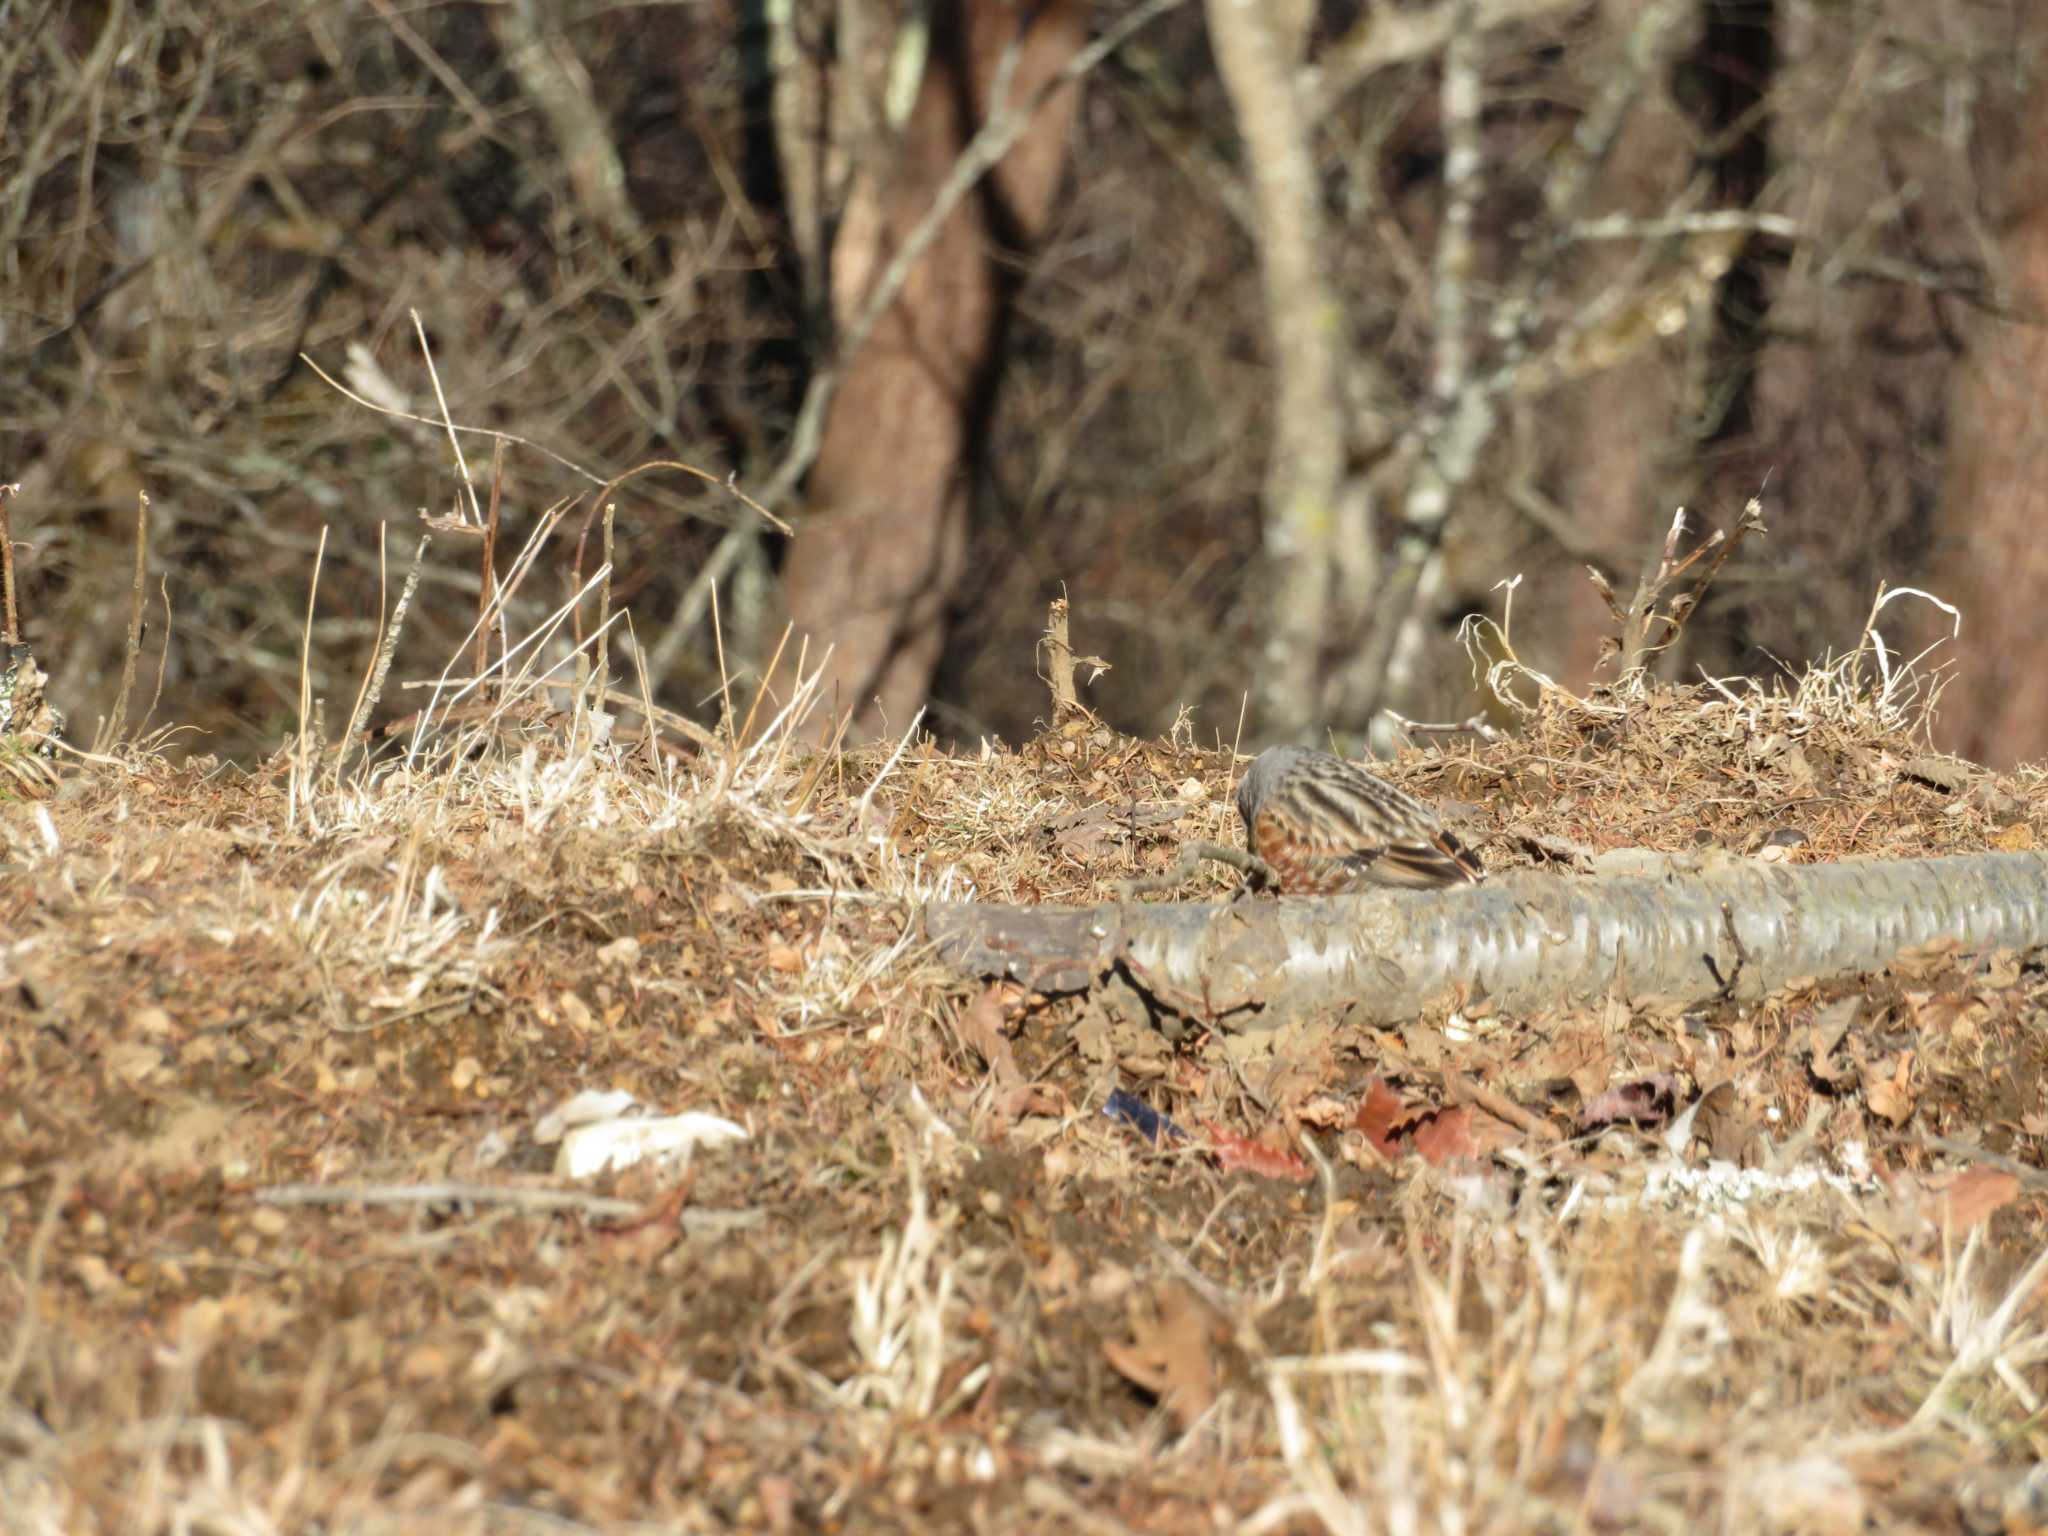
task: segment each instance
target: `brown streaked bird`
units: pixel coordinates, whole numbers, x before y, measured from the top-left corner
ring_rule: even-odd
[[[1237,790],[1236,803],[1245,823],[1250,850],[1272,868],[1284,894],[1329,895],[1375,886],[1430,888],[1484,880],[1483,867],[1426,805],[1361,768],[1334,755],[1298,746],[1279,746],[1263,751],[1248,768]]]

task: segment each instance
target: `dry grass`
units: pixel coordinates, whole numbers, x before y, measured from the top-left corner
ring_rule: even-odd
[[[1095,900],[1195,838],[1229,840],[1230,751],[1124,738],[1076,713],[1020,750],[820,752],[818,702],[804,685],[742,745],[650,753],[576,703],[554,715],[508,707],[341,772],[306,744],[247,774],[130,753],[73,770],[56,799],[0,805],[0,1253],[0,1471],[11,1528],[33,1531],[828,1529],[1404,1531],[2024,1529],[2041,1394],[2043,976],[2014,957],[1925,954],[1859,981],[1678,1016],[1614,999],[1595,1013],[1510,1018],[1480,1003],[1406,1028],[1167,1040],[1116,997],[1046,999],[966,985],[929,960],[912,909],[927,899]],[[2040,776],[1993,778],[1923,753],[1918,714],[1865,649],[1784,686],[1621,687],[1582,701],[1545,691],[1518,737],[1408,758],[1389,772],[1453,805],[1493,864],[1702,843],[1802,859],[2035,845],[2048,827]],[[747,1132],[690,1160],[563,1181],[537,1123],[580,1089],[623,1090],[655,1113],[713,1112]],[[1119,1086],[1201,1134],[1154,1148],[1099,1111]],[[1633,1125],[1596,1107],[1648,1085],[1693,1110]],[[1495,1120],[1461,1083],[1516,1101],[1547,1134]]]

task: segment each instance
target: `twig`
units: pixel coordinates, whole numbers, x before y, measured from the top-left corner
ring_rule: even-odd
[[[1263,859],[1250,852],[1211,842],[1199,841],[1184,845],[1176,862],[1165,871],[1120,882],[1117,888],[1119,900],[1130,901],[1141,895],[1173,890],[1185,883],[1204,861],[1224,863],[1245,875],[1249,886],[1255,889],[1274,889],[1279,883],[1277,875]]]
[[[1442,1073],[1447,1095],[1451,1100],[1469,1102],[1526,1133],[1551,1142],[1562,1140],[1563,1134],[1558,1127],[1495,1090],[1481,1084],[1454,1068],[1446,1067]]]
[[[1325,50],[1319,63],[1301,70],[1299,86],[1307,103],[1305,113],[1312,122],[1333,111],[1349,93],[1373,75],[1400,64],[1418,61],[1442,50],[1461,21],[1457,0],[1445,0],[1426,11],[1405,11],[1389,7],[1371,6],[1353,25],[1352,31]],[[1578,0],[1490,0],[1476,19],[1479,26],[1492,29],[1578,7]]]
[[[446,427],[450,433],[463,433],[512,444],[540,454],[585,481],[606,488],[617,482],[606,482],[602,476],[533,440],[513,433],[487,428],[445,424],[441,419],[396,408],[369,398],[350,388],[323,369],[313,357],[301,351],[297,359],[331,388],[352,402],[378,414],[431,427]]]
[[[575,1211],[591,1217],[621,1220],[642,1215],[646,1207],[640,1202],[565,1190],[530,1188],[450,1181],[411,1184],[291,1184],[266,1187],[253,1192],[258,1203],[276,1207],[341,1205],[392,1206],[462,1203],[480,1205],[498,1204],[538,1212]],[[759,1226],[764,1218],[760,1211],[681,1212],[681,1225],[695,1233],[717,1233]]]
[[[502,1204],[535,1211],[577,1210],[590,1215],[618,1218],[635,1214],[642,1208],[639,1202],[564,1190],[517,1187],[454,1181],[438,1181],[412,1184],[328,1184],[300,1183],[270,1186],[253,1191],[258,1204],[277,1206],[314,1206],[337,1205],[392,1206],[453,1203]]]
[[[482,518],[476,502],[476,492],[467,460],[456,432],[427,337],[417,307],[408,311],[413,323],[425,366],[441,413],[436,424],[443,427],[451,447],[464,491],[468,494],[471,516],[477,521],[472,526],[481,525]]]
[[[1744,537],[1752,531],[1764,532],[1760,499],[1752,496],[1732,532],[1716,531],[1681,560],[1677,553],[1678,543],[1685,530],[1685,509],[1676,512],[1654,566],[1646,568],[1625,613],[1615,603],[1612,589],[1597,572],[1591,572],[1593,581],[1621,625],[1617,650],[1609,654],[1619,659],[1617,678],[1627,677],[1643,665],[1646,658],[1669,647]],[[1659,613],[1658,605],[1673,582],[1711,553],[1713,558],[1694,585]]]
[[[1723,901],[1720,908],[1724,935],[1728,940],[1734,952],[1734,963],[1723,985],[1722,994],[1724,999],[1732,997],[1744,969],[1751,960],[1750,952],[1738,934],[1734,923],[1732,903]]]
[[[1483,713],[1475,713],[1463,721],[1447,722],[1427,722],[1411,720],[1390,709],[1385,709],[1380,712],[1398,729],[1410,735],[1446,735],[1471,734],[1486,742],[1496,743],[1506,739],[1502,733],[1488,721]]]
[[[1740,209],[1722,209],[1645,218],[1627,214],[1614,214],[1575,223],[1563,231],[1563,238],[1573,242],[1594,242],[1616,240],[1659,240],[1684,235],[1745,232],[1768,234],[1799,241],[1805,233],[1798,221],[1787,216]]]
[[[28,1244],[24,1269],[19,1283],[21,1307],[8,1357],[0,1367],[0,1401],[12,1401],[16,1384],[32,1349],[41,1319],[39,1302],[46,1261],[55,1232],[77,1188],[80,1172],[75,1164],[67,1162],[57,1166],[42,1214]]]

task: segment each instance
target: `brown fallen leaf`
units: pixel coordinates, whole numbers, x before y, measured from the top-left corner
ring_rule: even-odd
[[[1841,1083],[1849,1076],[1851,1068],[1834,1060],[1834,1055],[1855,1019],[1861,1006],[1861,998],[1845,997],[1816,1010],[1813,1014],[1808,1033],[1810,1070],[1821,1083],[1832,1087]]]
[[[1305,1183],[1313,1177],[1313,1172],[1306,1160],[1289,1150],[1272,1148],[1238,1134],[1205,1122],[1200,1126],[1208,1138],[1219,1167],[1226,1171],[1242,1168],[1266,1178]]]
[[[1940,1189],[1939,1218],[1946,1228],[1959,1236],[1981,1224],[1997,1211],[2016,1199],[2022,1182],[2015,1174],[1988,1165],[1978,1164],[1960,1171]]]
[[[1162,1285],[1155,1294],[1152,1316],[1134,1318],[1132,1343],[1104,1342],[1104,1353],[1112,1368],[1159,1399],[1180,1430],[1185,1431],[1207,1411],[1217,1397],[1217,1372],[1213,1351],[1228,1335],[1226,1324],[1186,1284],[1176,1281]]]
[[[1575,1130],[1582,1134],[1623,1123],[1645,1128],[1667,1124],[1677,1107],[1678,1081],[1669,1074],[1655,1074],[1611,1087],[1587,1102],[1577,1119]]]
[[[2015,822],[1994,833],[1989,840],[1993,847],[2002,852],[2024,852],[2033,851],[2037,845],[2034,833],[2030,825],[2024,822]]]
[[[1415,1119],[1406,1105],[1381,1077],[1375,1076],[1370,1082],[1353,1124],[1385,1159],[1393,1160],[1403,1154],[1402,1140]]]
[[[1005,992],[1003,984],[990,984],[963,1009],[955,1027],[958,1037],[983,1060],[1001,1086],[1008,1087],[1021,1083],[1023,1076],[1003,1027],[1005,1018]]]
[[[1915,1053],[1909,1050],[1900,1053],[1894,1066],[1888,1071],[1882,1063],[1873,1064],[1866,1073],[1864,1080],[1865,1101],[1871,1112],[1895,1125],[1903,1125],[1914,1111],[1916,1100],[1910,1086],[1911,1068]]]
[[[1951,1038],[1960,1045],[1974,1045],[1982,1036],[1981,1023],[1990,1014],[1990,1005],[1981,997],[1973,993],[1954,991],[1931,993],[1915,991],[1904,994],[1912,1013],[1914,1026],[1922,1035]]]
[[[1904,982],[1925,982],[1950,970],[1964,950],[1963,942],[1953,937],[1942,937],[1923,945],[1910,947],[1898,953],[1888,967],[1894,976]],[[1904,833],[1900,828],[1896,836]]]

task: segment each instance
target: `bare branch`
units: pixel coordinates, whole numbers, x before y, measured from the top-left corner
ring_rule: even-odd
[[[1308,118],[1315,122],[1335,109],[1346,96],[1374,74],[1394,66],[1427,58],[1445,48],[1460,25],[1488,30],[1577,8],[1581,0],[1491,0],[1462,22],[1457,19],[1463,0],[1445,0],[1427,11],[1401,12],[1387,6],[1367,7],[1349,34],[1326,50],[1318,64],[1302,70],[1301,83]]]

